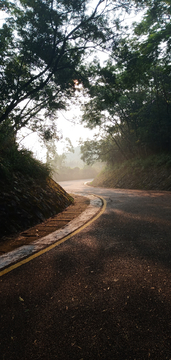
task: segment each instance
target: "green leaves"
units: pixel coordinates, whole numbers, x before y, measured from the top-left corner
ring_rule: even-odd
[[[88,9],[88,1],[82,0],[73,1],[67,0],[54,1],[30,0],[21,0],[16,3],[11,3],[7,1],[4,6],[4,9],[8,9],[9,16],[1,30],[0,64],[2,68],[0,79],[1,90],[0,95],[0,124],[9,118],[13,124],[14,132],[27,125],[42,109],[47,109],[50,114],[55,112],[56,110],[63,109],[69,98],[73,96],[75,92],[74,81],[79,77],[84,78],[84,85],[86,82],[86,75],[82,76],[82,64],[84,56],[89,48],[102,47],[109,41],[113,32],[110,28],[108,21],[108,17],[104,10],[98,10],[100,4],[98,1],[93,10]]]

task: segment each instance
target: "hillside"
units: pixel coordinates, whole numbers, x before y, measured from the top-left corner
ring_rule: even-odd
[[[51,168],[34,158],[31,152],[23,148],[19,148],[19,147],[12,132],[7,135],[1,132],[0,141],[0,231],[0,241],[4,240],[6,236],[16,234],[33,226],[62,211],[73,202],[72,197],[63,190],[55,181],[51,179]]]
[[[133,189],[156,190],[160,190],[171,191],[171,156],[163,154],[161,155],[157,155],[151,156],[145,159],[138,159],[131,161],[127,161],[121,164],[117,164],[113,167],[107,167],[102,170],[99,175],[95,178],[91,184],[96,187],[118,188]]]
[[[5,240],[5,236],[17,233],[35,225],[60,212],[72,203],[73,200],[71,196],[65,192],[63,188],[55,182],[49,177],[45,180],[39,181],[28,176],[26,177],[20,173],[15,173],[13,179],[10,183],[6,183],[0,180],[0,229],[1,227],[0,241]]]

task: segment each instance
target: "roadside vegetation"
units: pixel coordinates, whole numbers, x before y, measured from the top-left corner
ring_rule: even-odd
[[[44,164],[38,160],[34,158],[32,153],[24,148],[20,149],[15,139],[13,132],[8,130],[8,134],[3,132],[5,131],[1,125],[0,130],[0,181],[6,182],[9,186],[12,185],[15,178],[15,175],[17,172],[22,173],[23,176],[27,176],[42,182],[45,181],[50,174],[51,168],[46,164]]]
[[[97,128],[99,131],[93,141],[86,141],[81,144],[82,159],[88,166],[100,161],[107,164],[107,169],[115,172],[116,179],[120,166],[120,172],[130,177],[135,172],[141,176],[150,177],[153,170],[153,183],[149,186],[154,189],[155,173],[159,174],[162,167],[169,170],[165,172],[165,178],[170,179],[170,160],[171,146],[171,27],[170,19],[171,15],[170,0],[98,0],[90,4],[89,0],[65,1],[20,0],[14,1],[4,0],[0,6],[1,15],[0,30],[0,184],[0,204],[2,233],[19,230],[22,223],[24,227],[30,225],[34,217],[39,221],[62,208],[60,197],[67,198],[64,207],[73,200],[59,190],[59,204],[54,196],[56,205],[47,203],[48,212],[42,210],[46,195],[52,200],[53,196],[49,195],[49,191],[58,190],[50,175],[51,163],[57,159],[50,154],[54,152],[54,144],[60,140],[61,135],[57,125],[59,113],[71,108],[73,104],[79,104],[82,109],[82,123],[91,129]],[[17,141],[21,131],[35,132],[47,145],[47,164],[42,164],[33,158],[30,152],[18,146]],[[136,21],[136,14],[142,14],[138,21],[128,25],[125,20],[130,14]],[[117,182],[117,185],[128,187],[128,183]],[[86,168],[80,171],[79,178],[88,169]],[[132,183],[133,188],[140,186],[137,182]],[[169,185],[162,185],[162,189],[170,189]],[[101,54],[105,54],[106,60],[102,62]],[[41,199],[41,207],[39,203],[36,199]],[[12,219],[12,226],[7,224]],[[60,160],[60,154],[55,156]],[[30,209],[25,208],[30,203]],[[143,188],[147,188],[146,181]],[[165,159],[160,165],[161,159]]]
[[[70,141],[70,147],[67,147],[66,151],[60,155],[58,155],[55,146],[53,139],[50,143],[48,146],[48,158],[47,162],[48,166],[52,169],[53,178],[56,182],[70,180],[88,179],[92,179],[96,177],[102,167],[101,163],[96,163],[92,165],[86,165],[81,159],[80,146],[73,147]]]
[[[132,23],[132,33],[122,33],[118,42],[111,52],[109,59],[103,67],[97,62],[89,67],[90,73],[93,77],[92,86],[88,89],[89,99],[83,107],[83,113],[82,122],[91,129],[99,128],[99,136],[90,141],[83,142],[81,147],[82,159],[88,164],[92,164],[96,161],[102,161],[107,164],[107,168],[104,172],[104,185],[117,187],[146,188],[169,190],[171,146],[171,46],[170,36],[171,26],[170,20],[171,12],[170,1],[144,1],[143,14],[140,23]],[[162,174],[166,181],[161,181],[161,165],[163,169]],[[101,174],[93,184],[99,184],[98,179],[103,179]]]
[[[0,226],[1,230],[0,237],[0,241],[4,241],[8,235],[14,235],[21,231],[33,226],[60,212],[73,202],[72,197],[68,194],[57,184],[50,178],[51,170],[48,166],[33,158],[32,153],[24,149],[19,149],[14,137],[11,133],[8,137],[3,137],[1,131],[0,140],[1,138],[0,147]]]

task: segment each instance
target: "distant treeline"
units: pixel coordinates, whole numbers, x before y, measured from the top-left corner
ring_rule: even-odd
[[[58,182],[60,181],[73,180],[86,179],[95,178],[98,173],[98,171],[94,168],[90,166],[85,166],[85,167],[81,169],[78,167],[73,168],[67,167],[61,167],[58,171],[58,173],[55,172],[53,175],[54,180]]]

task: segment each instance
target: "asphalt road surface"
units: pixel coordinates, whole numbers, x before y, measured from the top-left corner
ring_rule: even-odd
[[[103,359],[122,360],[171,359],[171,192],[121,190],[87,187],[81,181],[60,183],[69,193],[74,192],[78,194],[96,194],[104,197],[107,202],[106,211],[95,221],[79,233],[50,251],[8,273],[0,278],[0,314],[1,318],[0,329],[0,359],[7,360],[19,359],[64,360],[76,360]]]

